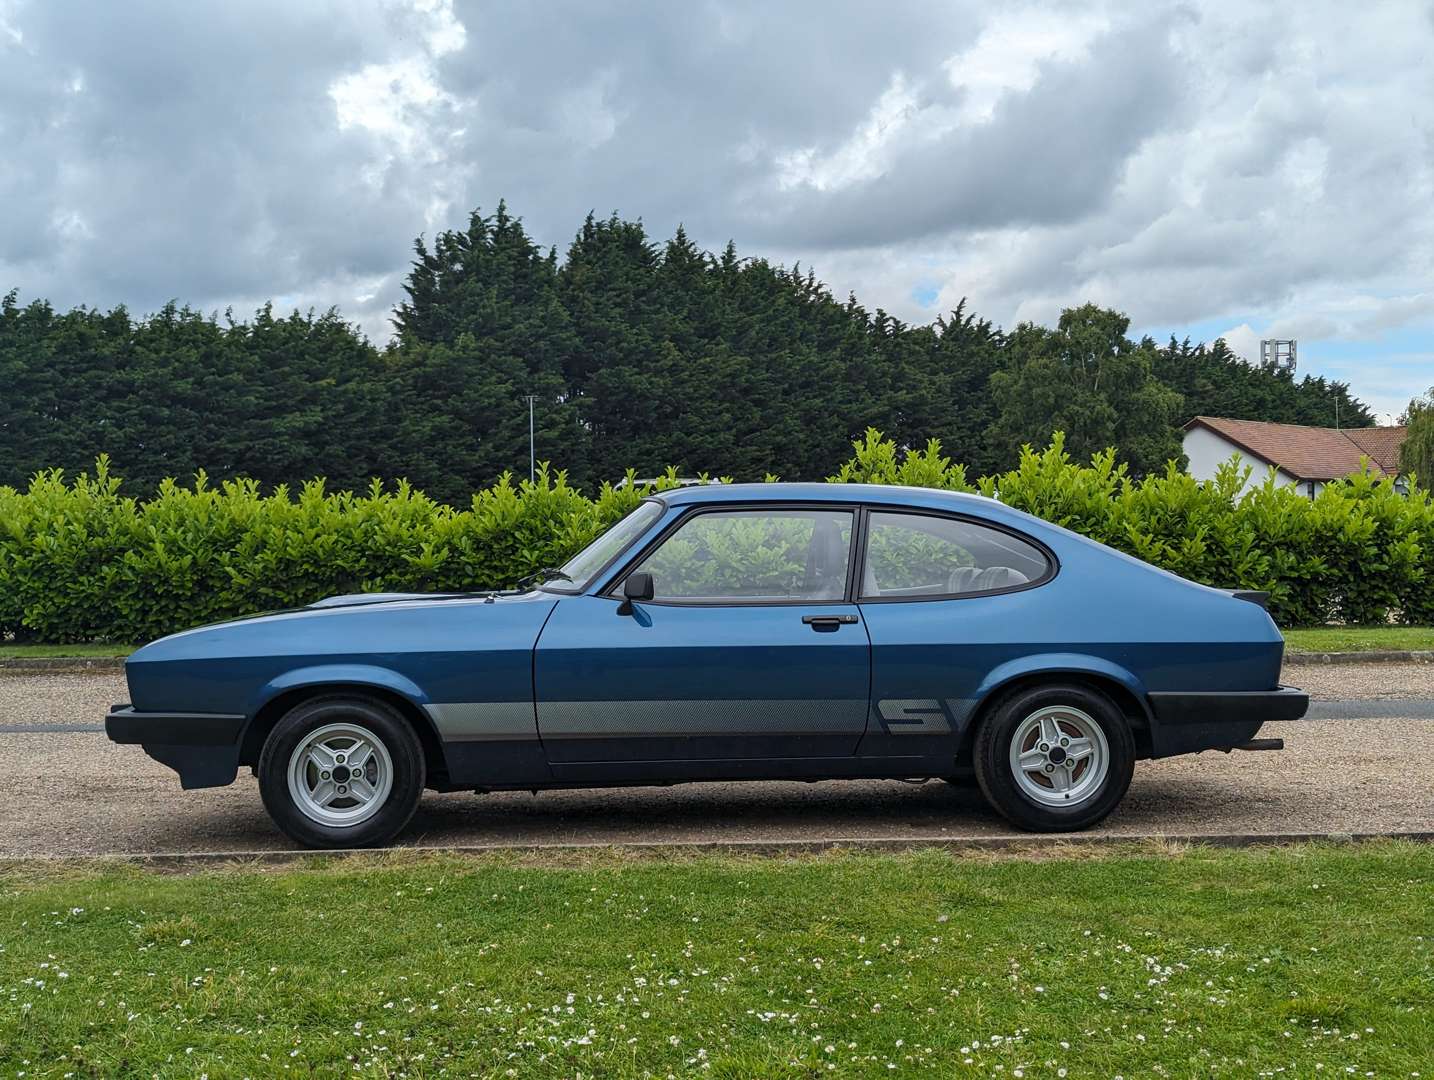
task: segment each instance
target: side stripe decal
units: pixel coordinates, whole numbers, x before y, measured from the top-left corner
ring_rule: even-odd
[[[533,703],[526,701],[512,702],[486,702],[430,704],[424,706],[433,720],[440,738],[447,741],[461,741],[537,739],[538,735]]]
[[[859,736],[865,725],[866,702],[860,699],[692,699],[686,700],[568,701],[541,702],[539,706],[542,736],[546,739],[558,738],[723,736],[846,733]]]
[[[544,738],[586,738],[654,736],[829,733],[847,731],[860,734],[865,704],[859,700],[709,699],[701,700],[591,701],[546,702],[542,704]],[[540,737],[534,706],[530,701],[441,703],[424,706],[442,739],[449,741],[520,740]],[[944,735],[962,729],[971,705],[962,699],[885,699],[876,703],[876,712],[890,735]]]
[[[640,700],[544,701],[538,708],[542,715],[541,735],[544,739],[659,737],[850,733],[857,737],[864,731],[867,702],[861,699],[693,699],[689,700]],[[536,739],[540,735],[531,702],[473,702],[425,705],[442,739],[449,741]]]

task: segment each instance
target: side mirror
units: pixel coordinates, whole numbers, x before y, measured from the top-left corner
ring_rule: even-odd
[[[623,585],[623,600],[616,611],[620,615],[632,615],[634,601],[651,601],[655,595],[653,575],[648,572],[634,572],[625,579]]]

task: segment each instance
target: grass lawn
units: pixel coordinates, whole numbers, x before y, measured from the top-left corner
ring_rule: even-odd
[[[87,644],[63,645],[33,644],[17,645],[0,643],[0,659],[61,658],[86,657],[123,657],[134,651],[135,645]]]
[[[780,859],[575,857],[554,865],[527,857],[377,856],[284,869],[220,869],[179,876],[117,867],[14,865],[0,874],[0,1074],[12,1076],[362,1076],[669,1077],[964,1076],[1035,1077],[1430,1075],[1434,1048],[1434,846],[1384,843],[1243,851],[1074,851],[1062,858],[917,853]]]
[[[1342,652],[1396,650],[1434,650],[1434,627],[1319,627],[1321,628],[1283,630],[1289,651],[1318,652]]]

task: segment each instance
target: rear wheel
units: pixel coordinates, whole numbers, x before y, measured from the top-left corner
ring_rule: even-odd
[[[407,720],[384,701],[355,695],[335,695],[304,701],[282,717],[266,740],[259,761],[259,784],[266,808],[279,828],[300,844],[320,848],[365,847],[386,844],[408,824],[418,804],[425,782],[423,749]]]
[[[981,724],[974,748],[975,773],[982,792],[993,807],[1017,827],[1031,831],[1054,832],[1084,829],[1104,819],[1122,800],[1132,780],[1136,750],[1128,722],[1118,708],[1101,693],[1076,684],[1049,684],[1016,690],[994,703]]]

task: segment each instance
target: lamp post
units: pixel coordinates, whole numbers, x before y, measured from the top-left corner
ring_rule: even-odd
[[[529,434],[530,466],[530,483],[535,482],[535,453],[534,430],[534,410],[536,395],[525,395],[529,408]]]

